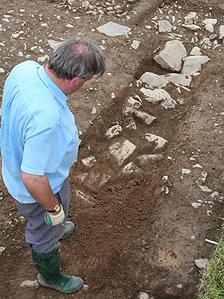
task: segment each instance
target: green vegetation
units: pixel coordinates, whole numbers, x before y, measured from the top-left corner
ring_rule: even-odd
[[[222,236],[216,249],[211,258],[208,265],[204,271],[202,275],[202,280],[201,287],[199,293],[198,299],[224,299],[224,236]]]

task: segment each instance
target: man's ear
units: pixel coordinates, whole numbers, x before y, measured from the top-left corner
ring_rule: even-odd
[[[78,77],[76,77],[70,80],[70,86],[73,88],[77,86],[78,85],[79,85],[80,78]]]

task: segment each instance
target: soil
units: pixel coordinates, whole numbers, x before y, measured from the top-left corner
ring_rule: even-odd
[[[153,105],[145,101],[137,81],[144,72],[148,71],[165,75],[168,71],[161,68],[152,59],[170,38],[167,33],[158,33],[154,22],[167,17],[177,28],[174,33],[178,33],[188,52],[196,45],[200,46],[200,40],[211,35],[203,28],[202,21],[206,17],[218,19],[214,32],[218,34],[219,25],[224,24],[224,6],[221,0],[164,1],[162,5],[160,1],[113,1],[113,5],[120,5],[121,13],[109,14],[104,1],[90,1],[92,8],[84,8],[85,1],[74,1],[70,7],[67,1],[24,0],[20,1],[11,1],[1,0],[0,7],[0,37],[1,66],[6,72],[0,75],[0,85],[1,91],[7,74],[15,64],[28,59],[37,59],[51,52],[47,39],[60,40],[79,32],[84,33],[103,47],[107,60],[107,71],[103,77],[90,82],[73,96],[69,97],[69,105],[76,118],[81,140],[78,162],[72,168],[70,179],[73,195],[68,217],[76,223],[76,231],[69,239],[61,241],[61,256],[62,268],[64,272],[83,277],[87,286],[75,294],[67,295],[39,287],[21,287],[21,283],[26,280],[35,280],[36,271],[31,264],[30,250],[25,243],[25,222],[18,214],[14,203],[1,180],[0,189],[3,193],[3,198],[0,202],[1,211],[0,216],[1,233],[0,246],[7,248],[0,256],[0,298],[62,298],[109,299],[142,298],[140,293],[148,294],[148,298],[161,299],[196,298],[201,275],[194,262],[196,258],[208,258],[215,247],[204,239],[216,241],[223,230],[224,169],[223,162],[223,145],[224,111],[223,107],[224,93],[223,61],[224,57],[224,49],[222,41],[218,40],[220,47],[203,50],[204,54],[209,56],[210,61],[203,66],[200,76],[195,76],[189,91],[170,84],[166,89],[177,102],[175,109],[164,109],[158,104]],[[108,151],[109,147],[115,142],[127,139],[136,145],[136,149],[123,166],[132,161],[141,169],[141,173],[124,174]],[[135,118],[137,130],[129,130],[126,126],[130,120],[122,112],[127,97],[139,95],[143,101],[141,109],[157,118],[153,125],[147,126]],[[110,38],[98,33],[95,28],[111,20],[129,26],[132,35]],[[197,22],[202,28],[198,34],[198,42],[194,40],[195,33],[182,27],[184,17],[191,11],[197,12],[198,17]],[[167,145],[159,151],[144,140],[145,133],[153,133],[168,140]],[[143,166],[139,164],[138,155],[159,153],[163,155],[162,159]],[[122,135],[109,139],[104,135],[113,124],[120,124],[123,129]],[[83,164],[82,159],[94,155],[96,163],[90,169]],[[100,186],[96,184],[97,174],[110,176],[109,180]],[[133,39],[141,41],[139,48],[135,50],[131,46]],[[212,191],[208,193],[201,191],[200,184],[209,187]],[[19,37],[12,37],[12,34],[23,30]],[[82,199],[79,192],[84,193],[90,200]],[[191,205],[195,203],[202,203],[197,209]],[[190,174],[183,173],[182,169],[190,169]],[[103,13],[98,13],[97,7],[102,7]],[[96,14],[88,13],[96,10]]]

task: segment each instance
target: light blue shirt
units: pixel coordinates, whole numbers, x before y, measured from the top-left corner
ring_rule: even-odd
[[[47,176],[53,192],[57,193],[60,189],[65,179],[68,177],[70,168],[76,160],[77,156],[79,143],[78,132],[73,115],[69,109],[66,101],[67,97],[59,88],[48,76],[42,66],[33,61],[27,61],[18,65],[12,70],[5,83],[3,94],[2,111],[1,144],[2,166],[2,174],[4,182],[10,194],[18,201],[22,203],[33,203],[35,200],[25,187],[21,178],[21,171],[34,175]]]

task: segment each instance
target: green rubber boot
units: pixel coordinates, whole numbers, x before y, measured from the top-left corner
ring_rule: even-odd
[[[39,273],[37,276],[37,280],[40,285],[44,287],[51,288],[63,293],[69,294],[79,290],[83,285],[83,281],[80,277],[70,276],[60,272],[59,257],[58,248],[48,253],[38,253],[32,250],[32,255],[33,263]]]

